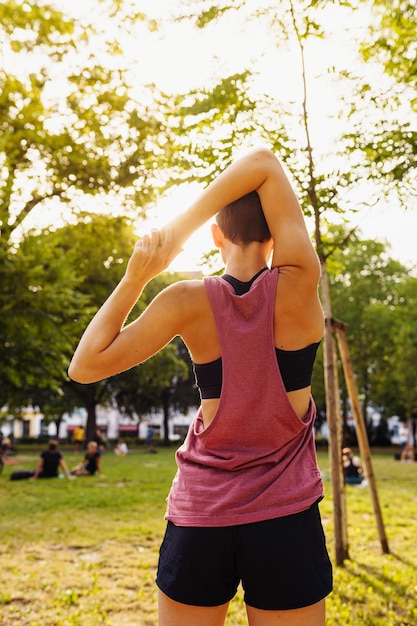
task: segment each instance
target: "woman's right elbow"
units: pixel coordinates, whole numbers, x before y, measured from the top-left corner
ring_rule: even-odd
[[[264,170],[266,174],[274,174],[277,170],[281,171],[281,166],[279,161],[273,151],[266,147],[259,147],[254,150],[253,155],[258,165]]]
[[[272,150],[264,146],[260,147],[258,147],[253,150],[252,155],[256,157],[256,158],[260,160],[264,160],[265,162],[269,162],[270,160],[277,161],[277,158]]]

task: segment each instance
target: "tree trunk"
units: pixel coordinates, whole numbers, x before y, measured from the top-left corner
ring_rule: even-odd
[[[56,430],[56,439],[59,440],[59,433],[60,427],[63,418],[62,415],[53,420],[55,424]]]
[[[96,436],[97,421],[96,416],[96,411],[97,403],[95,383],[88,386],[88,391],[85,395],[85,407],[87,411],[86,438],[86,442],[94,440]]]
[[[345,325],[341,322],[335,322],[334,326],[336,330],[344,372],[354,415],[360,453],[365,466],[366,477],[368,481],[372,503],[383,554],[390,554],[389,549],[377,493],[376,483],[371,460],[371,456],[364,418],[361,412],[356,384],[345,332]]]
[[[170,446],[169,433],[169,420],[170,402],[170,398],[171,392],[170,388],[163,389],[162,395],[163,413],[164,433],[163,446]]]

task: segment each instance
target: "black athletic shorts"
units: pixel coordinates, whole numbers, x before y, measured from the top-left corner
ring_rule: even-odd
[[[265,521],[229,527],[181,527],[168,522],[164,539],[161,548],[156,582],[159,588],[171,599],[188,605],[205,606],[217,606],[232,600],[241,581],[244,591],[244,600],[249,606],[266,610],[288,610],[312,605],[327,596],[332,591],[332,567],[327,551],[318,505],[316,502],[307,510],[300,513]]]

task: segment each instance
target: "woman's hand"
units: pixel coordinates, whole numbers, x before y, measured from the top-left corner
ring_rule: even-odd
[[[179,246],[174,244],[171,227],[160,230],[152,230],[150,235],[144,235],[137,243],[127,266],[125,274],[117,287],[98,311],[85,331],[75,352],[68,371],[70,377],[80,383],[89,383],[102,379],[129,368],[148,357],[147,353],[142,357],[132,346],[136,343],[138,347],[145,343],[140,331],[142,325],[137,321],[126,328],[123,327],[131,309],[140,296],[147,282],[167,268],[179,250]]]
[[[167,268],[177,253],[173,241],[172,230],[169,226],[159,230],[153,229],[150,234],[145,234],[136,244],[132,255],[128,263],[125,276],[130,280],[141,283],[146,283]]]

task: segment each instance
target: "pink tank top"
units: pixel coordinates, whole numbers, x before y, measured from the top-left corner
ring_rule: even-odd
[[[179,526],[229,526],[265,520],[296,513],[306,509],[323,496],[323,486],[316,458],[314,435],[315,405],[311,397],[308,413],[300,420],[289,403],[279,370],[275,352],[273,326],[274,305],[278,274],[278,268],[262,272],[245,295],[237,296],[230,284],[218,277],[207,277],[204,282],[216,322],[223,361],[223,379],[221,396],[216,414],[210,425],[204,430],[201,406],[191,425],[184,443],[178,450],[176,456],[178,469],[169,494],[166,518]]]

